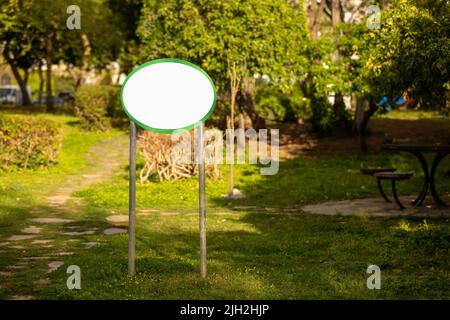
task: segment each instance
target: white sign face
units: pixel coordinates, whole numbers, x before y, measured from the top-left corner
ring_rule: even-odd
[[[211,78],[199,67],[186,61],[174,59],[158,59],[143,64],[130,73],[123,84],[121,94],[121,101],[126,113],[136,124],[145,129],[162,133],[169,133],[180,132],[192,129],[208,118],[212,112],[216,101],[216,92]]]

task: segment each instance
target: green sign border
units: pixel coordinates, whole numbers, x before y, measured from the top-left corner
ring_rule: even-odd
[[[120,100],[123,108],[126,114],[131,120],[142,128],[148,130],[159,133],[169,134],[174,133],[179,133],[190,130],[196,127],[209,118],[215,107],[217,99],[217,95],[216,88],[210,76],[202,69],[196,65],[187,61],[178,59],[170,58],[164,58],[152,60],[140,65],[129,74],[126,78],[122,86],[120,94]],[[150,65],[162,63],[166,63],[167,62],[177,63],[186,65],[198,70],[205,75],[210,82],[213,89],[214,95],[214,100],[210,109],[206,115],[200,120],[188,126],[180,128],[172,129],[168,129],[154,128],[146,125],[140,122],[133,117],[131,115],[128,111],[123,100],[123,91],[127,82],[132,75],[141,69]]]

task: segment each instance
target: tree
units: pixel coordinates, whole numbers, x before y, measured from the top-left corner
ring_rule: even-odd
[[[58,1],[48,0],[33,1],[29,0],[9,0],[0,6],[0,15],[5,17],[1,23],[0,40],[4,46],[3,55],[11,67],[22,90],[24,103],[31,103],[26,88],[28,69],[33,66],[37,66],[41,76],[42,66],[42,61],[45,61],[46,69],[46,80],[47,110],[53,111],[52,65],[56,61],[62,60],[71,65],[80,66],[76,81],[77,85],[82,83],[87,70],[92,66],[103,66],[118,56],[121,38],[114,23],[114,15],[104,4],[104,0],[82,0],[78,1],[82,14],[81,30],[68,30],[66,23],[68,17],[67,8],[71,5],[71,1],[65,0]],[[23,70],[24,77],[20,74],[19,69]]]
[[[263,2],[256,0],[236,0],[218,1],[196,0],[171,0],[167,1],[145,0],[138,32],[142,40],[144,56],[148,59],[167,57],[173,57],[188,60],[199,65],[213,76],[220,91],[230,90],[230,129],[233,130],[237,91],[241,90],[243,81],[252,78],[256,74],[266,74],[281,86],[290,86],[292,81],[299,75],[301,69],[301,54],[306,43],[306,24],[303,10],[297,10],[284,0],[268,0]],[[230,194],[233,189],[233,180],[230,180]]]
[[[354,43],[354,51],[360,58],[355,67],[358,75],[354,82],[354,88],[368,101],[368,105],[361,120],[359,136],[360,134],[361,151],[367,151],[367,146],[365,140],[367,123],[378,108],[377,102],[381,97],[386,96],[392,100],[407,89],[412,87],[412,94],[422,108],[432,108],[438,110],[444,110],[449,89],[448,70],[450,62],[450,42],[448,38],[450,31],[450,7],[447,0],[398,0],[393,2],[388,10],[384,10],[381,29],[367,30],[360,27],[355,36],[362,40]]]
[[[117,45],[119,49],[118,58],[120,68],[116,82],[120,81],[120,75],[122,72],[129,73],[138,64],[140,56],[140,39],[137,33],[138,25],[140,18],[143,4],[143,0],[106,0],[106,4],[112,13],[114,13],[114,24],[116,25],[116,29],[119,34],[117,37]]]
[[[21,90],[22,96],[22,105],[31,105],[31,98],[28,93],[27,87],[28,75],[29,69],[37,59],[40,48],[32,26],[28,25],[23,13],[24,7],[23,1],[14,0],[10,0],[0,4],[0,42],[2,49],[2,54],[5,60],[10,66],[12,71]],[[31,52],[31,47],[36,47],[36,52]]]

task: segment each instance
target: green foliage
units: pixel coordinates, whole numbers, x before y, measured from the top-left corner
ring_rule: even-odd
[[[34,169],[48,166],[57,160],[61,147],[62,135],[62,131],[59,125],[52,121],[29,116],[19,115],[6,115],[2,114],[0,117],[0,169],[23,168],[30,168]]]
[[[445,84],[448,83],[450,58],[450,41],[448,36],[450,32],[450,7],[447,0],[396,0],[390,9],[383,11],[382,20],[382,26],[380,30],[368,30],[363,34],[362,41],[357,49],[360,53],[362,66],[359,85],[362,92],[366,95],[378,97],[386,95],[392,97],[404,91],[411,85],[413,97],[419,101],[423,107],[439,109],[445,108],[445,98],[448,91]]]
[[[289,96],[289,104],[286,113],[286,120],[296,120],[294,121],[303,120],[308,120],[312,117],[311,100],[305,97],[302,92],[299,88],[295,88]]]
[[[336,123],[337,121],[334,110],[326,97],[322,97],[315,97],[311,100],[312,108],[312,114],[313,126],[316,132],[320,135],[329,135],[333,133],[336,127]]]
[[[188,60],[199,65],[212,75],[219,89],[227,89],[229,85],[229,71],[235,66],[239,77],[252,76],[257,73],[269,75],[273,78],[288,79],[296,75],[303,64],[301,54],[307,39],[305,16],[304,10],[296,10],[283,0],[270,0],[266,1],[252,0],[241,1],[237,0],[217,1],[197,0],[169,1],[145,0],[138,32],[143,43],[143,51],[146,59],[173,57]]]
[[[283,121],[286,113],[286,106],[288,101],[284,95],[279,88],[271,86],[263,86],[257,91],[256,98],[256,110],[260,116],[268,120],[277,121]]]
[[[75,98],[75,114],[80,119],[80,123],[83,128],[87,130],[96,131],[96,130],[105,131],[109,130],[113,126],[123,124],[125,117],[119,101],[119,88],[112,86],[90,86],[86,85],[81,87],[76,91]]]
[[[308,120],[312,117],[312,113],[310,99],[306,98],[298,87],[294,85],[293,89],[288,92],[283,92],[280,87],[281,86],[269,84],[258,87],[256,95],[256,110],[259,116],[268,120],[275,121],[289,121]]]

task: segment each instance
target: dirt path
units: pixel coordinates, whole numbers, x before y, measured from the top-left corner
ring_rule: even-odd
[[[81,200],[72,196],[73,193],[95,183],[103,181],[111,177],[117,173],[122,165],[127,162],[128,150],[128,141],[126,136],[119,136],[104,141],[93,147],[87,155],[87,159],[89,164],[86,170],[82,173],[70,176],[67,180],[65,184],[44,198],[50,207],[57,208],[64,206],[70,199],[76,204]]]
[[[7,252],[14,257],[10,265],[0,270],[0,296],[3,289],[7,293],[6,298],[17,300],[29,300],[34,298],[33,293],[14,292],[12,288],[16,285],[20,286],[21,279],[27,278],[27,273],[32,273],[39,278],[33,281],[34,287],[40,287],[50,284],[51,280],[48,275],[64,265],[64,257],[72,255],[78,250],[87,250],[101,244],[100,242],[86,241],[82,236],[93,235],[103,235],[107,236],[126,232],[126,228],[113,228],[102,230],[94,226],[77,225],[76,213],[82,212],[84,205],[81,199],[76,197],[72,194],[95,183],[104,181],[119,173],[122,167],[127,164],[128,150],[128,141],[127,136],[119,136],[100,142],[89,151],[87,155],[88,165],[83,172],[69,176],[64,183],[44,197],[44,202],[39,209],[31,210],[33,218],[29,219],[18,234],[12,235],[3,242],[0,242],[0,250]],[[68,218],[67,213],[74,213]]]

